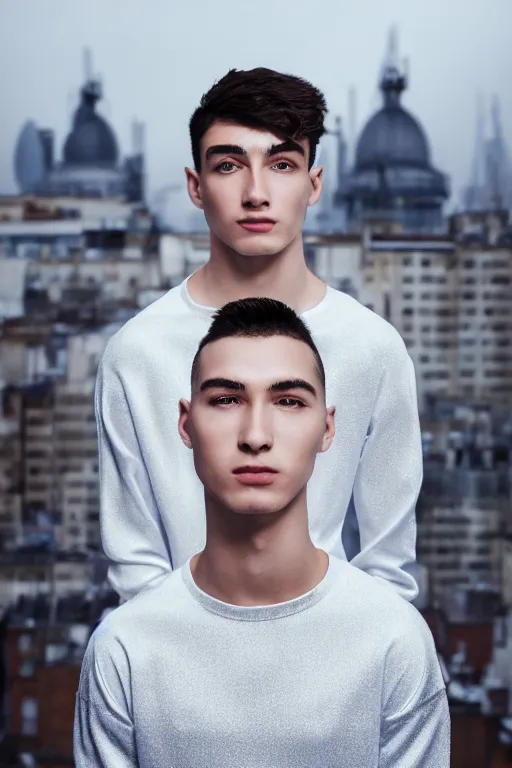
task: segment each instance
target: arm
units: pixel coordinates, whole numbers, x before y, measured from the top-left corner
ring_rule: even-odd
[[[351,564],[389,583],[407,600],[413,600],[418,594],[416,580],[404,569],[416,559],[416,529],[415,508],[423,477],[422,445],[418,411],[414,366],[400,337],[394,333],[388,346],[385,364],[373,412],[369,431],[362,453],[353,488],[353,496],[360,537],[361,551],[351,560]]]
[[[115,700],[106,685],[96,662],[93,637],[87,649],[83,663],[76,703],[74,723],[74,758],[76,768],[138,768],[139,764],[137,755],[133,724],[126,705]]]
[[[385,666],[379,759],[378,768],[450,768],[450,716],[445,685],[431,631],[420,613],[411,605],[404,605],[408,610],[403,623],[399,620],[395,630],[396,636],[387,653]]]
[[[103,549],[110,561],[108,580],[124,602],[149,585],[157,585],[172,569],[171,558],[160,516],[152,490],[147,468],[141,452],[128,400],[120,371],[120,365],[110,343],[107,347],[99,366],[95,394],[95,407],[98,435],[100,487],[100,523]]]
[[[403,712],[384,720],[382,729],[378,768],[446,768],[450,767],[450,716],[445,689],[438,691],[420,704],[407,707]]]

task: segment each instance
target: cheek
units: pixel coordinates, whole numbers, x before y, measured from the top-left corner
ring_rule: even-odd
[[[276,430],[275,439],[276,445],[279,444],[285,449],[290,458],[290,463],[300,467],[300,460],[305,461],[308,457],[315,456],[320,449],[323,435],[323,429],[320,429],[317,423],[307,423],[306,420],[299,418],[296,419],[288,418],[283,420]]]
[[[200,446],[197,451],[203,461],[211,462],[212,465],[221,463],[223,457],[229,450],[235,436],[235,432],[236,428],[232,421],[224,417],[219,419],[215,413],[211,413],[200,426],[195,428],[196,446]]]
[[[203,191],[203,203],[205,210],[209,210],[217,216],[221,215],[228,207],[236,202],[239,195],[236,185],[236,180],[230,178],[228,179],[223,177],[217,181],[209,184]]]
[[[302,220],[305,208],[307,207],[311,191],[310,185],[306,185],[302,182],[297,184],[277,185],[274,191],[274,200],[279,203],[281,201],[285,207],[285,214],[290,219],[298,219]]]

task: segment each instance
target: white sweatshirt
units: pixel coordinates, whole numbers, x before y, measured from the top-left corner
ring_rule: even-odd
[[[312,590],[295,599],[270,606],[242,607],[224,603],[203,592],[194,582],[188,562],[153,589],[146,590],[111,613],[94,632],[84,658],[75,713],[74,746],[75,768],[414,768],[450,768],[450,719],[445,687],[430,630],[417,610],[390,588],[345,562],[332,557],[325,578]]]
[[[109,580],[124,601],[149,585],[154,586],[173,569],[182,566],[192,554],[204,548],[206,533],[204,491],[194,469],[192,452],[184,446],[178,432],[179,399],[190,397],[190,370],[199,342],[207,332],[215,310],[192,302],[185,281],[131,319],[110,339],[98,370],[96,401],[100,463],[101,529],[103,548],[110,561]],[[421,440],[413,363],[398,332],[386,321],[346,294],[328,287],[326,296],[316,307],[300,315],[309,328],[323,360],[327,381],[326,390],[327,406],[336,406],[336,436],[328,452],[319,455],[308,488],[310,534],[314,545],[346,561],[342,540],[342,526],[352,498],[360,532],[360,552],[351,560],[352,564],[392,585],[405,599],[412,600],[417,596],[416,580],[403,569],[415,559],[416,530],[415,507],[423,476]]]

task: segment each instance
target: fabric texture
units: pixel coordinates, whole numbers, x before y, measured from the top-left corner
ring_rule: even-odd
[[[195,473],[192,452],[184,446],[178,432],[179,399],[190,397],[190,370],[199,342],[209,329],[214,309],[195,304],[190,298],[185,280],[128,322],[109,341],[99,367],[95,397],[98,431],[102,546],[110,561],[109,581],[124,601],[144,589],[158,584],[170,571],[183,565],[191,555],[204,548],[206,532],[203,488]],[[319,455],[308,488],[309,527],[313,544],[342,559],[346,559],[341,533],[348,507],[353,502],[361,543],[351,563],[392,586],[407,600],[414,600],[418,591],[414,577],[405,570],[415,559],[416,531],[415,507],[423,476],[422,455],[414,367],[399,333],[387,322],[348,295],[328,287],[325,297],[316,307],[302,314],[322,357],[327,376],[326,404],[336,406],[336,436],[328,452]]]
[[[348,563],[331,556],[326,576],[310,591],[293,600],[269,606],[243,607],[224,603],[203,592],[194,582],[189,562],[166,577],[157,587],[144,591],[108,615],[91,636],[83,663],[75,713],[74,747],[76,768],[321,768],[450,768],[450,720],[445,687],[430,629],[417,610],[392,589]]]

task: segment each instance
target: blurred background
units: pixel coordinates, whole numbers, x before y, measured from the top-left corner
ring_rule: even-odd
[[[167,0],[71,3],[61,0],[0,2],[0,766],[72,766],[72,722],[82,654],[92,630],[119,601],[107,586],[99,533],[98,464],[93,395],[97,365],[108,339],[124,322],[193,272],[208,258],[209,241],[204,220],[187,199],[183,166],[192,165],[187,122],[202,93],[231,68],[265,66],[303,76],[325,91],[330,111],[320,153],[326,180],[322,202],[308,213],[304,237],[307,263],[327,284],[350,294],[395,325],[415,363],[424,449],[424,483],[418,504],[417,605],[431,627],[448,689],[452,721],[452,766],[463,768],[512,765],[512,88],[512,5],[509,0],[432,0],[427,3],[332,0],[264,0],[242,6],[233,0],[174,2]]]

